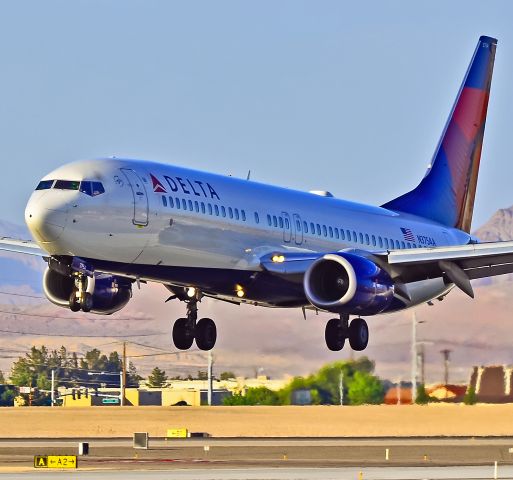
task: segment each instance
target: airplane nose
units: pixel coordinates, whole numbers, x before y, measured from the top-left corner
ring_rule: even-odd
[[[68,204],[53,200],[47,195],[34,192],[26,207],[25,214],[25,221],[35,240],[44,243],[49,243],[58,240],[65,228],[68,214]]]

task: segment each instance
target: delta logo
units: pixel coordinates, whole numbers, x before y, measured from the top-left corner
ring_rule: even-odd
[[[167,193],[166,189],[165,188],[161,182],[152,174],[150,172],[150,176],[152,181],[153,187],[153,191],[156,193]]]

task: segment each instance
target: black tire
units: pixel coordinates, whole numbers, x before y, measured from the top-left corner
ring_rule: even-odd
[[[81,304],[81,308],[83,312],[90,312],[93,307],[93,301],[92,294],[87,292],[83,294],[83,298]]]
[[[349,330],[349,342],[352,349],[356,351],[362,351],[367,347],[369,338],[369,330],[367,324],[365,320],[361,318],[356,318],[350,323]]]
[[[187,350],[191,347],[194,340],[194,333],[190,327],[189,322],[187,318],[179,318],[174,324],[173,328],[172,333],[173,342],[176,348],[180,350]]]
[[[217,331],[216,326],[213,320],[209,318],[203,318],[198,321],[196,327],[195,338],[197,347],[201,350],[208,351],[213,349],[215,345],[217,337]]]
[[[80,303],[77,298],[76,296],[76,292],[74,291],[70,294],[69,303],[69,307],[71,311],[76,312],[80,311],[81,308]]]
[[[328,321],[326,325],[325,332],[325,338],[326,344],[329,350],[334,351],[340,351],[344,346],[347,332],[344,328],[344,324],[341,320],[337,318],[333,318]]]

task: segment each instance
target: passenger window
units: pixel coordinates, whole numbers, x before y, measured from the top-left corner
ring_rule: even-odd
[[[368,234],[365,234],[365,240],[367,245],[370,245],[370,241],[369,236]]]
[[[385,246],[388,251],[389,248],[389,242],[387,238],[385,238]]]
[[[193,204],[192,200],[188,200],[189,211],[190,210],[192,213],[193,209]]]
[[[319,224],[316,224],[317,235],[321,236],[319,235],[321,235],[321,228]]]
[[[274,214],[273,217],[273,223],[274,227],[277,227],[278,225],[277,217]]]
[[[174,206],[173,197],[169,196],[168,199],[168,201],[170,208],[174,208]]]
[[[378,239],[379,243],[379,247],[382,248],[383,248],[383,241],[381,236],[379,236]]]
[[[301,222],[298,220],[296,220],[296,230],[299,232],[301,232]]]
[[[336,239],[339,239],[339,232],[338,228],[335,228],[334,230]]]
[[[36,190],[42,190],[51,189],[54,182],[54,180],[42,180],[44,181],[40,181],[36,188]]]
[[[179,198],[176,198],[176,207],[177,209],[181,209],[181,205],[180,200]]]
[[[375,235],[372,235],[372,242],[373,246],[376,246],[376,239]]]
[[[271,217],[268,213],[267,218],[269,227],[270,226],[272,226],[272,222]]]
[[[257,212],[254,212],[255,223],[258,224],[259,224],[259,216]]]
[[[411,247],[411,243],[409,242],[407,242],[407,248],[410,249]]]
[[[326,225],[323,225],[323,233],[324,237],[327,237],[327,229]]]
[[[241,210],[241,214],[243,222],[244,221],[246,221],[246,217],[245,210]]]
[[[162,200],[164,207],[167,207],[167,198],[164,196],[162,196]]]
[[[187,210],[187,203],[185,199],[182,199],[182,208],[183,210]]]
[[[236,207],[234,210],[235,218],[237,220],[239,220],[240,216],[239,215],[239,211]]]
[[[365,243],[364,242],[363,237],[363,235],[360,231],[359,235],[359,239],[361,244]]]
[[[400,243],[400,242],[396,240],[395,243],[397,249],[400,249],[401,248]]]
[[[406,247],[405,243],[403,240],[401,243],[402,248],[405,249]]]
[[[288,218],[285,218],[285,228],[288,230],[290,230],[290,224]]]
[[[331,226],[330,225],[328,229],[330,238],[333,238],[333,230]]]
[[[199,212],[199,202],[197,201],[194,202],[195,208],[195,210],[198,214]]]
[[[315,234],[315,227],[313,222],[311,222],[310,225],[310,230],[312,234]]]
[[[218,205],[214,205],[215,215],[218,216],[219,216],[219,209]]]
[[[340,229],[340,235],[342,240],[345,240],[345,233],[343,229]]]
[[[222,217],[226,217],[226,210],[224,206],[221,206],[221,211]]]
[[[202,214],[205,214],[206,212],[205,206],[204,202],[201,202],[201,210]]]
[[[357,235],[355,231],[353,231],[353,239],[354,243],[357,243],[358,242]]]
[[[213,211],[212,206],[209,202],[208,207],[208,214],[211,215],[213,214]]]
[[[308,233],[308,224],[305,220],[303,223],[303,225],[304,233]]]
[[[394,248],[394,240],[392,239],[390,239],[390,246],[393,250]]]
[[[228,207],[228,214],[230,219],[233,219],[233,211],[232,207]]]
[[[284,228],[283,218],[281,216],[278,218],[279,222],[279,226],[280,228]]]

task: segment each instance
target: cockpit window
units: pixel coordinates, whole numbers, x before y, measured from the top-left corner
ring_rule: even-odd
[[[101,194],[105,192],[105,190],[101,182],[82,181],[80,184],[80,191],[90,196],[96,196]]]
[[[68,190],[79,190],[80,182],[76,181],[61,180],[57,180],[53,188],[57,189]]]
[[[36,190],[42,190],[51,189],[54,182],[54,180],[44,180],[40,181],[36,188]]]

